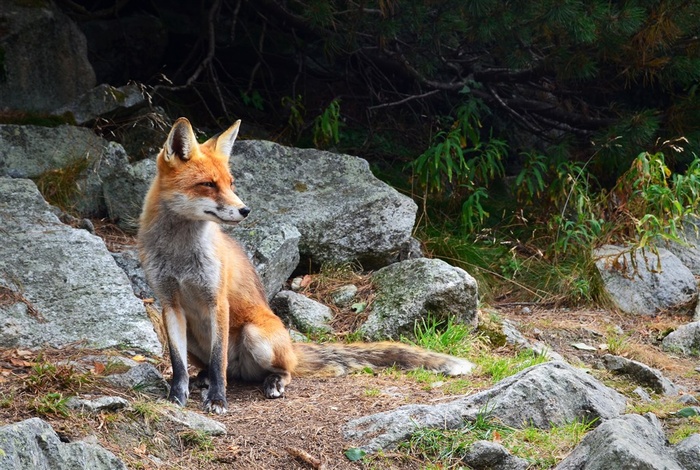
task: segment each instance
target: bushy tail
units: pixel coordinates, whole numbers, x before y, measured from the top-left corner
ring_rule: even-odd
[[[452,376],[465,375],[472,371],[475,365],[465,359],[425,350],[420,348],[393,342],[375,342],[373,343],[353,343],[349,344],[331,343],[324,344],[302,343],[295,343],[294,348],[299,360],[298,364],[295,370],[295,375],[302,376],[340,376],[351,372],[368,368],[374,370],[396,366],[401,369],[410,370],[422,368]]]

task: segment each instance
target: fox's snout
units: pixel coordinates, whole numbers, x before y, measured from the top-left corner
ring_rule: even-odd
[[[240,214],[243,218],[246,218],[249,214],[251,210],[246,206],[243,207],[239,209],[238,210]]]

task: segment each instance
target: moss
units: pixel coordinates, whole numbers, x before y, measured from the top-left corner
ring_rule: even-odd
[[[64,168],[52,170],[48,170],[35,179],[38,188],[46,201],[69,214],[73,212],[73,204],[79,193],[77,182],[91,163],[88,158],[77,158]]]
[[[119,104],[123,104],[125,101],[127,97],[127,95],[123,92],[115,88],[111,88],[111,92],[114,98]]]
[[[29,125],[34,125],[46,127],[55,127],[66,124],[77,125],[73,113],[67,112],[61,115],[16,111],[0,111],[0,124]],[[2,81],[1,76],[2,72],[0,69],[0,81]]]

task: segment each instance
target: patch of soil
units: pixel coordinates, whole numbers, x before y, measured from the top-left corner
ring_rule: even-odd
[[[229,409],[228,414],[208,416],[226,425],[228,435],[211,438],[210,445],[194,445],[185,427],[160,418],[151,411],[167,405],[159,397],[146,396],[135,391],[112,389],[98,379],[104,370],[101,366],[87,373],[84,384],[69,378],[80,374],[68,366],[58,366],[56,373],[37,372],[41,364],[61,364],[67,360],[106,351],[70,350],[45,350],[38,354],[27,351],[0,350],[0,426],[34,417],[46,419],[64,441],[95,440],[121,458],[130,468],[145,469],[303,469],[316,468],[333,469],[381,468],[392,469],[420,469],[421,463],[404,454],[388,452],[381,456],[372,456],[371,464],[350,462],[344,455],[344,451],[356,444],[342,438],[342,426],[353,418],[388,410],[410,403],[433,403],[450,399],[441,386],[453,380],[436,376],[436,384],[422,384],[397,372],[391,371],[377,375],[359,374],[335,378],[295,378],[288,387],[286,398],[271,400],[264,398],[259,385],[230,383],[227,395]],[[52,392],[91,398],[107,395],[126,397],[133,405],[127,410],[94,414],[73,412],[66,415],[38,410],[36,405],[43,397]],[[201,393],[194,389],[186,408],[200,413]],[[165,360],[157,364],[167,375],[169,367]],[[35,378],[45,373],[38,385]]]

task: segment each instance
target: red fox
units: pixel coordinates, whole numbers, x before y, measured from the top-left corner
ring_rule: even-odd
[[[318,345],[305,343],[293,344],[283,322],[271,311],[256,271],[241,247],[221,230],[219,223],[235,224],[247,217],[250,210],[235,193],[229,166],[229,157],[239,130],[240,120],[218,136],[199,145],[188,119],[180,118],[175,122],[157,159],[157,172],[144,201],[138,236],[140,258],[149,283],[162,304],[173,374],[168,399],[184,407],[189,394],[188,359],[203,371],[198,375],[209,380],[208,390],[204,393],[203,410],[219,414],[226,412],[226,378],[262,382],[264,395],[269,398],[282,397],[293,375],[337,376],[356,369],[396,366],[407,369],[423,367],[450,375],[468,374],[474,366],[467,360],[393,342]]]

